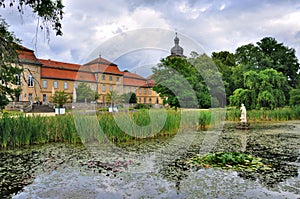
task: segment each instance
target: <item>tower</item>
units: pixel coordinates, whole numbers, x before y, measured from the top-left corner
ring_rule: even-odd
[[[179,38],[177,36],[177,32],[174,34],[176,35],[174,39],[175,46],[171,48],[171,55],[169,56],[177,56],[185,58],[186,56],[183,55],[183,49],[180,45],[179,47]]]

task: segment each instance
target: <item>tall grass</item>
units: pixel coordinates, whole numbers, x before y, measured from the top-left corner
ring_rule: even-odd
[[[208,127],[218,126],[225,116],[221,110],[181,110],[177,111],[171,110],[161,110],[140,110],[136,112],[122,112],[114,114],[108,113],[102,113],[95,116],[87,115],[70,115],[50,117],[44,117],[38,116],[28,117],[25,115],[20,115],[11,117],[7,114],[3,114],[0,118],[0,140],[1,148],[14,147],[19,147],[24,145],[41,144],[51,142],[86,143],[103,142],[108,139],[114,142],[120,142],[134,139],[149,138],[155,138],[159,136],[173,135],[180,131],[195,129],[205,129]],[[279,109],[275,110],[252,110],[247,112],[247,117],[249,122],[264,121],[278,121],[295,120],[300,119],[300,106],[296,107]],[[240,113],[239,109],[230,109],[226,111],[226,120],[233,121],[239,121]]]
[[[294,107],[288,107],[272,110],[251,110],[247,111],[247,119],[249,122],[268,121],[280,121],[295,120],[299,120],[300,118],[300,106],[296,106]],[[226,112],[226,120],[231,121],[239,121],[241,113],[239,109],[228,109]]]

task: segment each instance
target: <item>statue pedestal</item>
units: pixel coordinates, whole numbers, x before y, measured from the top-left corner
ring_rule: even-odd
[[[236,128],[239,129],[245,130],[250,129],[250,123],[245,122],[241,122],[237,124]]]

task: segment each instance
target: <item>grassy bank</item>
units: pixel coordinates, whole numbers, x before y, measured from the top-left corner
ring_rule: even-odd
[[[247,111],[247,119],[249,122],[268,121],[281,121],[296,120],[300,120],[300,106],[296,106],[294,107],[288,107],[279,109],[271,110],[251,110]],[[240,119],[240,115],[241,113],[239,109],[231,108],[226,110],[226,120],[229,121],[239,121]]]
[[[152,138],[162,136],[175,135],[179,130],[196,129],[204,129],[211,127],[218,126],[224,118],[229,121],[239,121],[240,113],[240,109],[227,109],[226,113],[220,109],[204,110],[185,110],[179,111],[158,109],[150,111],[146,109],[133,112],[120,112],[116,114],[103,113],[92,116],[81,114],[71,114],[63,116],[47,117],[36,116],[30,117],[23,115],[11,116],[7,114],[3,114],[0,118],[0,140],[1,148],[14,147],[18,147],[26,145],[41,144],[51,142],[86,143],[100,143],[107,139],[116,142],[128,141],[133,139]],[[300,119],[300,107],[295,107],[291,108],[286,108],[275,110],[252,110],[247,112],[247,117],[249,122],[267,121],[277,121],[296,120]]]

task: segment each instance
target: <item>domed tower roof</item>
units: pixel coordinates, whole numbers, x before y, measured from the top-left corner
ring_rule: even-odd
[[[177,36],[177,32],[175,33],[176,35],[174,39],[175,46],[171,48],[171,56],[176,56],[185,57],[183,54],[183,49],[180,45],[179,47],[179,38]]]

